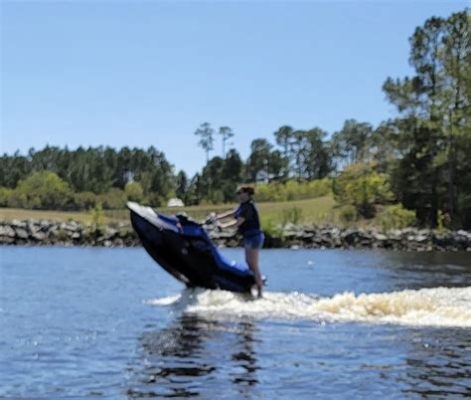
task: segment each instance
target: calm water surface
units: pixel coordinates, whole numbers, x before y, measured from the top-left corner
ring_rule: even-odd
[[[463,253],[411,253],[363,251],[266,250],[262,252],[262,267],[269,280],[264,299],[255,301],[221,291],[189,291],[158,267],[142,249],[34,248],[1,247],[0,272],[0,398],[49,399],[132,399],[178,397],[245,399],[307,399],[384,398],[388,399],[421,398],[466,398],[471,396],[471,255]],[[224,250],[225,256],[241,261],[242,250]]]

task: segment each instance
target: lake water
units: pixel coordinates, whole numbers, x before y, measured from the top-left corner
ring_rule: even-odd
[[[264,250],[261,255],[263,273],[269,277],[264,299],[254,301],[226,292],[197,290],[189,291],[158,267],[142,249],[56,248],[28,248],[2,247],[0,270],[0,398],[49,399],[128,399],[196,397],[210,399],[325,399],[382,398],[386,399],[429,398],[465,398],[471,396],[471,255],[463,253],[408,253],[369,251],[304,250]],[[242,249],[222,250],[227,257],[241,261]]]

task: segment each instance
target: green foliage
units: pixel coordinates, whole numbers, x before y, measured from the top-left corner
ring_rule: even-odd
[[[445,231],[450,225],[450,219],[449,214],[444,212],[441,210],[440,209],[438,213],[437,230],[441,231]]]
[[[373,128],[369,123],[359,122],[353,119],[349,120],[346,120],[341,130],[334,133],[332,140],[331,147],[332,155],[337,165],[348,165],[360,162],[366,160],[371,147]]]
[[[283,154],[286,159],[290,158],[289,157],[290,149],[290,144],[294,135],[294,129],[290,126],[284,125],[279,128],[274,134],[276,141],[277,144],[282,147]],[[287,175],[289,171],[286,171],[286,175]]]
[[[101,231],[103,229],[105,217],[103,210],[102,203],[98,202],[93,209],[90,210],[90,215],[92,223],[91,227],[92,231],[97,233]]]
[[[342,205],[351,205],[355,207],[359,215],[369,219],[375,216],[375,204],[384,204],[390,202],[393,197],[385,174],[380,174],[373,171],[370,165],[366,164],[353,164],[345,169],[334,182],[334,194],[336,201]]]
[[[347,205],[349,204],[339,207],[338,211],[340,220],[344,223],[348,223],[347,224],[355,222],[358,218],[358,214],[357,209],[352,205]]]
[[[179,171],[176,178],[176,188],[175,192],[176,196],[182,200],[186,205],[187,203],[187,193],[189,184],[187,176],[185,172],[183,171]]]
[[[284,185],[277,183],[272,183],[268,184],[261,184],[257,185],[256,190],[256,195],[257,201],[262,202],[278,202],[285,201],[287,197],[286,193],[283,191]]]
[[[234,133],[230,127],[224,126],[219,128],[219,132],[218,132],[221,137],[222,147],[222,157],[225,158],[226,156],[226,144],[233,136],[234,138]]]
[[[26,194],[25,193],[21,193],[17,190],[12,190],[12,191],[9,196],[8,201],[8,207],[15,208],[32,208],[28,202],[28,199]]]
[[[131,177],[142,184],[145,194],[155,191],[161,192],[165,198],[173,190],[174,182],[172,167],[165,158],[164,154],[151,146],[147,150],[124,147],[118,150],[108,147],[101,147],[85,149],[81,147],[73,151],[47,146],[43,150],[37,151],[31,149],[26,157],[16,153],[11,156],[5,154],[0,157],[0,186],[15,188],[20,180],[24,180],[34,172],[49,171],[56,173],[61,179],[65,181],[74,192],[92,192],[98,194],[106,193],[112,188],[124,189],[125,185]]]
[[[295,130],[289,126],[281,126],[274,134],[276,139],[276,143],[283,148],[281,152],[277,150],[271,151],[271,145],[265,147],[265,153],[264,155],[252,148],[252,153],[250,157],[260,161],[264,160],[266,165],[262,168],[278,178],[296,177],[297,181],[306,180],[321,179],[327,176],[332,168],[331,158],[329,152],[329,145],[324,140],[328,133],[317,127],[306,130]],[[270,159],[272,164],[276,164],[277,168],[276,172],[269,167]],[[255,178],[252,173],[252,180]]]
[[[285,226],[289,223],[296,225],[302,222],[302,209],[298,207],[290,207],[292,208],[283,209],[282,212],[282,225]]]
[[[125,193],[127,200],[131,201],[140,202],[144,199],[144,192],[142,186],[139,182],[131,182],[125,185]]]
[[[229,202],[234,201],[234,196],[237,185],[241,182],[242,178],[243,163],[237,151],[232,149],[227,153],[226,158],[216,157],[212,158],[203,169],[201,176],[197,174],[189,185],[187,199],[189,204],[193,203],[199,200],[207,204],[215,204],[223,202]]]
[[[400,116],[394,123],[398,136],[397,142],[402,154],[396,163],[392,181],[394,191],[405,207],[416,210],[417,224],[433,227],[439,226],[439,213],[447,214],[453,226],[471,227],[471,213],[460,205],[461,196],[471,193],[471,183],[468,177],[471,172],[471,160],[469,156],[471,148],[471,115],[470,111],[471,95],[471,31],[469,10],[465,9],[446,18],[431,17],[421,26],[417,27],[411,38],[410,62],[415,71],[412,76],[401,79],[388,78],[382,86],[391,103],[397,106]]]
[[[75,207],[75,209],[80,210],[88,210],[95,207],[97,202],[97,195],[96,195],[92,192],[81,192],[73,194],[74,200],[73,200]]]
[[[458,198],[458,204],[462,213],[463,213],[464,219],[464,225],[467,226],[471,226],[471,193],[462,193]]]
[[[0,187],[0,207],[8,207],[10,203],[10,199],[12,195],[13,191],[12,189],[4,187]]]
[[[213,191],[212,191],[208,199],[212,204],[219,204],[223,202],[224,200],[224,194],[222,190],[215,190]]]
[[[257,174],[262,171],[268,174],[268,166],[273,148],[273,145],[269,143],[267,139],[260,138],[252,141],[251,144],[251,153],[247,161],[246,167],[246,171],[249,180],[253,182],[257,179]]]
[[[97,196],[100,203],[104,209],[120,209],[125,208],[127,198],[123,190],[114,188],[106,193]]]
[[[147,195],[147,201],[150,206],[155,207],[160,207],[164,205],[166,199],[162,197],[159,193],[155,192],[152,192]]]
[[[328,178],[305,182],[299,182],[292,180],[288,181],[285,183],[278,183],[258,184],[256,190],[256,197],[258,202],[277,201],[283,201],[300,200],[320,197],[325,196],[330,194],[332,190],[332,181]]]
[[[11,189],[15,188],[20,180],[25,178],[31,173],[32,169],[31,161],[26,157],[19,154],[19,152],[15,152],[13,156],[9,156],[5,154],[0,157],[0,187],[6,187]]]
[[[195,131],[195,135],[200,137],[198,144],[201,148],[202,147],[206,154],[206,161],[209,162],[209,152],[214,149],[214,131],[210,124],[211,123],[206,122],[201,124],[199,128]]]
[[[405,209],[400,205],[393,205],[391,206],[387,206],[380,216],[380,223],[384,231],[395,229],[402,229],[411,226],[416,222],[415,213],[414,211]]]
[[[65,208],[72,198],[72,192],[67,183],[60,178],[56,173],[48,171],[41,171],[33,174],[24,180],[20,181],[19,185],[15,190],[15,194],[10,198],[18,206],[36,209],[58,209]]]
[[[272,218],[267,218],[262,215],[261,223],[261,227],[264,233],[273,238],[283,239],[283,227]]]

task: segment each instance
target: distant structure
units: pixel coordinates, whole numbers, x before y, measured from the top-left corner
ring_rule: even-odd
[[[257,172],[255,180],[258,182],[268,183],[273,177],[273,175],[268,173],[266,170],[261,170]]]
[[[134,176],[135,176],[133,172],[129,171],[125,171],[123,175],[124,175],[124,180],[126,183],[126,184],[135,182],[134,181]]]
[[[168,200],[167,207],[171,208],[172,207],[184,207],[184,204],[182,200],[178,198],[172,198]]]

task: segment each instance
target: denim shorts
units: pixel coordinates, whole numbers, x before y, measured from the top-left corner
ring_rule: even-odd
[[[263,233],[261,232],[254,235],[249,235],[251,236],[244,237],[243,242],[244,240],[244,247],[248,249],[258,249],[262,248],[264,241],[265,238]]]

